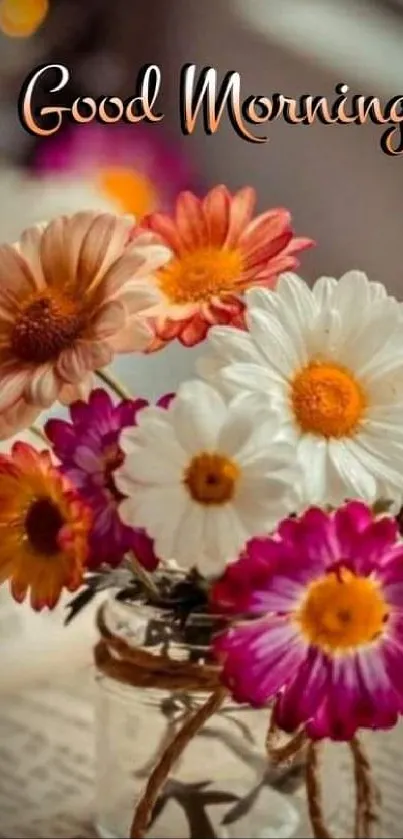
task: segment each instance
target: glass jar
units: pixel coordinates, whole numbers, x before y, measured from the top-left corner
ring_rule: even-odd
[[[151,839],[210,839],[217,837],[239,839],[248,835],[252,839],[286,839],[296,835],[300,822],[299,810],[289,796],[278,790],[287,788],[285,773],[269,765],[265,751],[265,740],[268,724],[268,709],[259,711],[227,701],[190,742],[175,767],[158,799],[147,836]],[[129,836],[134,810],[154,766],[172,738],[192,712],[208,698],[207,694],[132,687],[100,674],[98,679],[97,730],[97,780],[96,823],[98,834],[105,839]],[[192,617],[184,640],[182,631],[175,632],[163,611],[139,605],[122,603],[115,599],[106,604],[105,621],[109,629],[134,647],[141,648],[157,655],[162,652],[175,659],[196,661],[205,659],[207,648],[202,642],[211,628],[211,619],[207,616]],[[302,774],[288,771],[291,785],[303,782]]]

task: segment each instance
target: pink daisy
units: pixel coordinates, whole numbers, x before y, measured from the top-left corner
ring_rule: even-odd
[[[40,143],[32,166],[38,174],[45,177],[64,176],[80,177],[89,182],[107,199],[113,202],[117,210],[133,215],[138,220],[146,214],[159,210],[168,212],[173,206],[178,192],[194,183],[187,160],[180,151],[147,126],[118,124],[106,127],[96,123],[91,123],[84,125],[73,125]]]
[[[289,734],[304,725],[311,739],[350,740],[359,728],[386,729],[393,727],[403,710],[403,544],[399,539],[395,520],[388,517],[375,519],[369,507],[360,502],[350,502],[331,514],[312,507],[298,519],[285,519],[275,537],[251,541],[243,557],[227,570],[213,592],[214,607],[242,618],[216,640],[216,651],[223,662],[223,678],[236,700],[260,707],[275,699],[274,712],[277,725]]]
[[[123,462],[124,455],[119,443],[122,430],[135,425],[138,412],[149,403],[143,399],[125,400],[116,405],[103,389],[95,389],[91,394],[88,403],[79,401],[70,406],[71,422],[54,419],[48,421],[45,429],[63,471],[90,505],[94,513],[93,526],[90,538],[90,554],[86,564],[92,571],[104,563],[114,567],[118,566],[127,552],[132,551],[141,564],[150,571],[159,563],[153,551],[153,543],[142,529],[131,528],[122,523],[118,514],[118,506],[124,497],[117,488],[114,479],[114,473]],[[163,406],[169,403],[170,397],[166,396],[157,403]]]
[[[210,327],[215,324],[230,324],[243,327],[244,305],[240,296],[247,288],[257,285],[273,288],[280,273],[295,268],[299,263],[296,254],[314,244],[311,239],[294,237],[290,214],[286,209],[273,209],[253,218],[256,196],[254,188],[247,187],[232,195],[224,185],[213,188],[202,200],[198,198],[190,191],[182,192],[177,199],[175,213],[171,215],[155,213],[145,218],[140,228],[152,230],[173,253],[173,258],[156,276],[155,280],[163,297],[162,301],[151,310],[153,331],[157,334],[148,351],[154,351],[176,337],[184,346],[191,346],[203,341]]]

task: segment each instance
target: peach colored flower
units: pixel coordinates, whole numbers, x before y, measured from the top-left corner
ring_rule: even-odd
[[[92,385],[92,372],[110,363],[115,353],[143,350],[149,343],[151,332],[141,313],[160,299],[157,286],[149,278],[170,256],[170,252],[158,243],[157,237],[145,231],[132,242],[128,241],[132,220],[106,213],[83,212],[58,218],[49,224],[30,228],[24,232],[18,244],[0,246],[0,440],[10,436],[30,424],[44,410],[57,400],[67,403],[86,396]]]
[[[289,212],[284,209],[272,209],[252,219],[256,199],[255,190],[247,187],[232,195],[224,185],[213,188],[202,200],[189,191],[178,194],[175,217],[160,213],[154,213],[144,219],[133,235],[135,239],[139,230],[145,228],[159,235],[161,241],[173,250],[173,259],[156,274],[156,282],[165,299],[150,312],[155,337],[147,351],[154,351],[177,337],[183,345],[191,346],[203,341],[211,325],[228,324],[242,327],[244,305],[241,298],[242,292],[254,285],[273,287],[279,274],[300,264],[295,254],[315,244],[311,239],[294,237]]]

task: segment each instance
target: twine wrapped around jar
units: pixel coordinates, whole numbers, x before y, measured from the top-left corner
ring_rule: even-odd
[[[188,745],[204,725],[221,707],[228,697],[228,692],[221,682],[221,669],[218,664],[200,663],[176,660],[163,653],[157,655],[132,646],[123,639],[112,633],[105,622],[103,606],[97,613],[97,622],[100,638],[94,649],[94,658],[98,670],[111,679],[133,687],[153,688],[209,694],[205,702],[192,714],[187,716],[182,726],[170,741],[154,766],[134,813],[130,833],[130,839],[143,839],[147,833],[157,799],[162,792],[172,770]],[[319,758],[320,744],[309,740],[304,731],[299,731],[283,745],[278,745],[279,732],[271,715],[266,742],[266,749],[269,759],[279,767],[292,762],[306,749],[305,779],[309,818],[315,839],[331,839],[331,835],[326,826],[323,810]],[[376,808],[379,800],[371,775],[371,768],[361,743],[355,736],[349,744],[353,760],[356,796],[354,834],[354,839],[371,839],[373,827],[377,819]]]

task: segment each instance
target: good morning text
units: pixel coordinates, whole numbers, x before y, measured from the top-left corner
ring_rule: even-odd
[[[331,99],[321,95],[303,94],[296,100],[278,92],[267,95],[244,95],[240,72],[229,70],[220,82],[215,67],[197,68],[196,64],[186,64],[179,74],[179,119],[183,135],[191,136],[200,121],[207,135],[214,135],[219,129],[224,117],[228,118],[236,133],[247,142],[258,144],[265,143],[270,139],[263,126],[281,119],[291,125],[312,125],[316,120],[326,125],[349,124],[363,125],[368,122],[385,127],[380,137],[380,146],[385,155],[396,156],[403,154],[403,95],[397,95],[382,104],[378,97],[351,93],[348,85],[342,82],[335,85],[335,97]],[[66,121],[82,124],[96,121],[107,125],[122,122],[136,124],[141,122],[160,123],[165,115],[159,110],[159,102],[162,91],[162,74],[159,65],[147,64],[140,69],[134,87],[134,95],[124,100],[114,95],[97,97],[85,96],[76,98],[68,104],[61,99],[68,95],[71,71],[64,64],[47,64],[35,68],[26,79],[21,90],[18,103],[20,120],[26,130],[35,136],[44,137],[56,134]],[[37,100],[44,88],[52,97],[52,104],[39,106]]]

